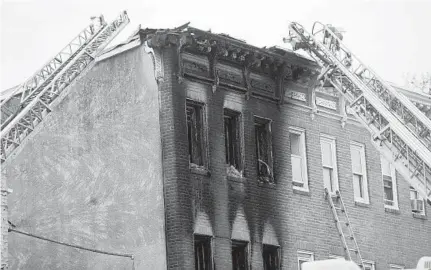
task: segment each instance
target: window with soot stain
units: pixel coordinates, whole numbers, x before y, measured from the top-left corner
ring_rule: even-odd
[[[226,164],[232,166],[239,171],[241,170],[241,162],[240,139],[240,129],[239,124],[240,114],[237,112],[225,109],[224,114],[225,152],[226,158]]]
[[[198,270],[211,270],[213,269],[212,264],[212,258],[211,241],[211,237],[209,236],[198,235],[194,235],[194,241],[195,263],[195,269]]]
[[[187,127],[188,137],[189,159],[190,162],[199,166],[204,166],[204,147],[203,142],[204,138],[203,125],[203,105],[189,100],[187,100],[186,112],[187,116]]]
[[[271,122],[268,120],[256,117],[255,118],[255,138],[257,162],[257,171],[259,178],[265,182],[269,182],[273,183],[272,165],[271,148],[271,133],[270,126]]]
[[[245,270],[249,269],[248,264],[248,251],[247,246],[248,248],[248,243],[243,241],[240,241],[232,240],[232,269],[235,270]]]

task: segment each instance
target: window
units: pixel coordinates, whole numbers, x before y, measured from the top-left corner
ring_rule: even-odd
[[[236,112],[229,110],[225,109],[224,114],[224,126],[225,144],[225,148],[226,164],[233,167],[240,172],[241,166],[240,161],[241,163],[240,138],[240,131],[239,124],[240,114]]]
[[[268,120],[256,117],[255,118],[255,138],[257,162],[257,171],[260,181],[266,182],[273,183],[272,162],[271,132],[270,127],[271,122]]]
[[[354,196],[355,200],[360,202],[369,203],[368,188],[366,171],[365,154],[365,149],[364,145],[352,142],[350,146],[352,163],[353,182]]]
[[[195,263],[195,269],[198,270],[211,270],[212,268],[212,261],[211,240],[211,236],[194,235],[194,241]]]
[[[396,182],[396,176],[395,169],[387,159],[382,156],[381,159],[382,175],[384,191],[384,201],[385,207],[398,209],[397,187]]]
[[[298,251],[297,255],[298,257],[298,269],[301,270],[302,270],[302,264],[306,262],[309,262],[314,261],[314,254],[312,252],[304,251]]]
[[[345,257],[340,255],[338,255],[330,254],[329,257],[329,259],[345,259]]]
[[[232,240],[232,269],[235,270],[246,270],[249,268],[248,265],[248,243],[243,241],[240,241]]]
[[[307,164],[306,156],[305,139],[305,131],[302,129],[291,127],[289,130],[290,142],[291,156],[292,178],[293,183],[294,187],[301,189],[308,190]]]
[[[335,193],[336,190],[338,190],[338,184],[336,156],[336,148],[335,139],[326,135],[322,135],[320,140],[321,142],[322,159],[323,173],[323,177],[324,187],[327,188],[330,193]]]
[[[410,195],[412,211],[414,213],[425,215],[424,201],[420,194],[412,187],[410,187]]]
[[[280,257],[279,250],[280,250],[278,246],[268,245],[263,244],[263,256],[264,270],[276,270],[280,269]]]
[[[363,260],[364,266],[363,270],[375,270],[375,263],[372,261]]]
[[[190,163],[200,166],[204,165],[205,158],[204,153],[204,140],[203,123],[204,125],[203,116],[203,105],[189,100],[187,100],[186,108],[187,118],[188,145],[189,151],[189,159]]]

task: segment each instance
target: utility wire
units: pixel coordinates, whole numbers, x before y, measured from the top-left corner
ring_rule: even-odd
[[[110,252],[94,249],[72,244],[70,244],[63,242],[50,239],[30,233],[17,230],[13,228],[9,228],[8,230],[9,232],[13,232],[35,238],[39,239],[58,244],[70,247],[88,251],[92,252],[97,253],[108,255],[123,257],[127,257],[131,259],[133,263],[133,268],[131,269],[134,269],[134,256],[131,254],[120,253]]]

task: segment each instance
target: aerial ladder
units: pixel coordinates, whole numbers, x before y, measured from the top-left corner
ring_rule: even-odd
[[[294,22],[289,25],[290,31],[290,39],[294,44],[296,48],[304,48],[318,62],[322,69],[318,79],[321,85],[326,81],[333,85],[347,101],[357,119],[371,132],[374,145],[381,154],[394,165],[397,170],[420,195],[431,205],[431,119],[427,118],[412,102],[382,79],[373,71],[358,59],[343,43],[340,35],[333,32],[333,27],[316,22],[313,27],[311,35],[299,24]]]
[[[118,34],[129,22],[129,19],[125,11],[109,24],[105,22],[103,16],[93,17],[93,22],[83,30],[65,47],[47,63],[32,76],[22,84],[17,87],[8,97],[1,101],[1,131],[0,135],[1,159],[1,163],[5,162],[13,153],[35,129],[49,114],[52,110],[51,106],[54,101],[74,80],[77,76],[90,68],[94,63],[96,57]],[[20,104],[11,111],[9,105],[13,102],[17,103],[18,99]]]
[[[381,154],[394,165],[397,170],[420,195],[431,205],[431,119],[426,116],[408,99],[383,80],[373,71],[363,63],[342,43],[342,34],[330,25],[325,25],[319,22],[314,23],[311,34],[304,29],[300,24],[293,22],[289,24],[289,37],[286,41],[291,42],[294,50],[303,49],[320,65],[321,71],[316,83],[316,87],[322,87],[329,83],[345,98],[354,115],[372,135],[372,143]],[[343,246],[349,260],[356,262],[364,270],[364,264],[339,191],[337,191],[335,196],[325,190]]]

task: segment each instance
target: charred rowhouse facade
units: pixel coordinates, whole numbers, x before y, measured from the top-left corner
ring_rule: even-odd
[[[314,89],[319,70],[316,63],[293,52],[274,47],[258,48],[224,34],[216,34],[185,26],[171,30],[140,29],[125,42],[105,51],[91,70],[79,77],[54,108],[51,118],[2,168],[2,176],[14,192],[8,196],[9,220],[19,229],[50,238],[94,248],[133,254],[135,269],[300,269],[301,262],[346,256],[323,189],[341,190],[357,240],[368,269],[400,269],[414,266],[419,258],[431,253],[431,225],[426,207],[418,196],[372,146],[369,133],[354,118],[344,100],[330,87]],[[131,269],[131,260],[72,249],[9,233],[9,267],[17,269]],[[407,96],[428,113],[431,105],[427,98],[414,94]]]
[[[282,206],[288,198],[276,190],[283,186],[279,164],[288,155],[279,147],[288,129],[283,120],[284,92],[290,84],[295,83],[308,90],[317,74],[317,67],[312,61],[276,48],[259,49],[225,35],[217,35],[189,27],[186,31],[157,33],[147,41],[154,52],[156,75],[159,79],[163,158],[165,180],[168,263],[182,268],[213,269],[206,264],[222,269],[246,269],[250,267],[274,269],[281,266],[283,233],[287,238],[287,231],[283,230],[283,220],[288,218]]]

